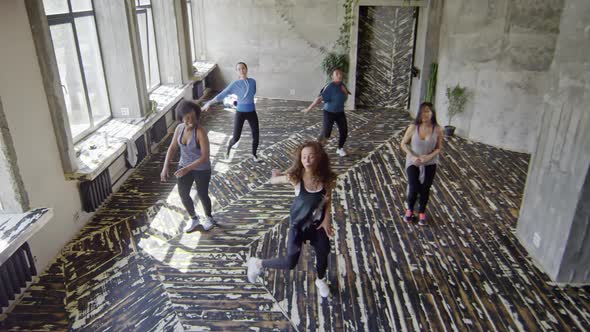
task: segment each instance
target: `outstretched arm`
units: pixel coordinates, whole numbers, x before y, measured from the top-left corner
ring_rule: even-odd
[[[207,112],[211,105],[223,100],[226,96],[232,93],[235,85],[235,81],[229,85],[221,92],[218,94],[212,99],[205,104],[202,108],[203,112]]]
[[[307,109],[302,110],[303,113],[307,113],[318,105],[323,102],[323,100],[322,96],[318,96],[312,103],[311,105],[306,108]]]
[[[277,169],[273,169],[271,172],[272,175],[270,181],[271,184],[284,184],[291,183],[291,182],[288,177],[279,170]]]

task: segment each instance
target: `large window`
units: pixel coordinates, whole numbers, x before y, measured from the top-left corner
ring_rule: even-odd
[[[196,60],[196,52],[194,40],[194,31],[192,13],[192,5],[191,0],[187,0],[186,5],[187,3],[188,21],[190,39],[191,61],[194,63]]]
[[[151,4],[150,0],[136,0],[136,9],[142,54],[147,87],[150,92],[156,88],[161,83],[160,79],[156,43]]]
[[[93,7],[91,0],[44,0],[44,5],[49,25],[62,86],[72,135],[75,142],[79,140],[96,129],[111,117],[111,113],[96,26]]]

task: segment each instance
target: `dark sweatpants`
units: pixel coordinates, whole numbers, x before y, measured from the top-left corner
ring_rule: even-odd
[[[304,241],[309,240],[311,245],[314,247],[316,254],[316,264],[317,276],[319,279],[323,279],[326,273],[328,261],[328,256],[330,252],[330,241],[324,229],[316,229],[319,225],[319,223],[314,223],[305,231],[301,231],[292,226],[290,227],[288,236],[287,251],[287,256],[284,256],[272,259],[267,259],[262,261],[262,266],[265,268],[282,269],[294,269],[298,262]]]
[[[323,118],[323,127],[319,139],[329,138],[331,134],[334,122],[336,122],[338,129],[339,133],[339,137],[338,148],[342,148],[346,141],[348,133],[347,122],[346,117],[344,112],[332,112],[324,111]]]
[[[412,165],[407,168],[408,184],[408,195],[407,200],[408,208],[413,211],[416,202],[419,196],[419,204],[418,213],[425,213],[427,203],[428,203],[430,188],[432,185],[436,171],[436,164],[425,166],[425,178],[424,183],[419,183],[419,167]]]
[[[256,111],[248,112],[240,112],[236,111],[235,113],[234,122],[233,135],[228,145],[227,150],[228,154],[235,142],[239,141],[243,127],[245,121],[248,121],[251,130],[252,136],[252,155],[257,157],[257,150],[259,143],[259,123]]]
[[[196,184],[197,194],[204,208],[206,216],[210,217],[212,216],[211,201],[208,194],[208,189],[211,176],[211,170],[193,170],[178,179],[178,189],[181,200],[190,217],[196,217],[194,203],[190,195],[190,191],[194,181]]]

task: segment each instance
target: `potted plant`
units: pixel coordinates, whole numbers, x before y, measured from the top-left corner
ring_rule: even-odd
[[[322,61],[321,66],[322,71],[327,75],[328,80],[331,80],[331,76],[334,69],[339,68],[342,70],[345,75],[344,79],[346,82],[346,76],[348,72],[349,66],[349,60],[347,54],[342,53],[328,52]]]
[[[466,87],[461,87],[458,83],[455,87],[446,89],[447,102],[448,106],[448,119],[449,117],[448,125],[444,127],[444,134],[447,136],[453,136],[456,128],[453,126],[451,126],[451,121],[456,115],[460,114],[464,111],[465,105],[468,99],[468,93]]]

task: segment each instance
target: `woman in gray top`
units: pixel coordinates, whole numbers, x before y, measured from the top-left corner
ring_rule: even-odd
[[[406,163],[405,165],[408,179],[407,204],[404,221],[410,223],[414,217],[414,206],[419,196],[419,225],[426,225],[426,216],[425,211],[429,196],[430,188],[433,182],[443,142],[443,137],[442,128],[437,124],[435,111],[432,104],[428,102],[423,102],[420,106],[417,116],[413,124],[409,126],[402,140],[401,147],[406,154]]]
[[[163,168],[161,174],[161,179],[163,182],[167,180],[169,173],[169,165],[172,159],[180,149],[180,160],[178,165],[178,169],[174,174],[178,180],[178,189],[181,200],[190,217],[190,219],[184,229],[185,232],[190,232],[196,229],[199,224],[207,231],[212,228],[214,223],[211,212],[211,202],[208,192],[209,183],[211,178],[211,164],[209,158],[209,143],[206,130],[200,122],[201,109],[197,104],[183,100],[176,106],[177,118],[183,120],[177,127],[167,152]],[[203,206],[206,215],[205,219],[201,222],[195,212],[194,203],[190,195],[190,190],[194,181],[196,184],[197,194]]]

